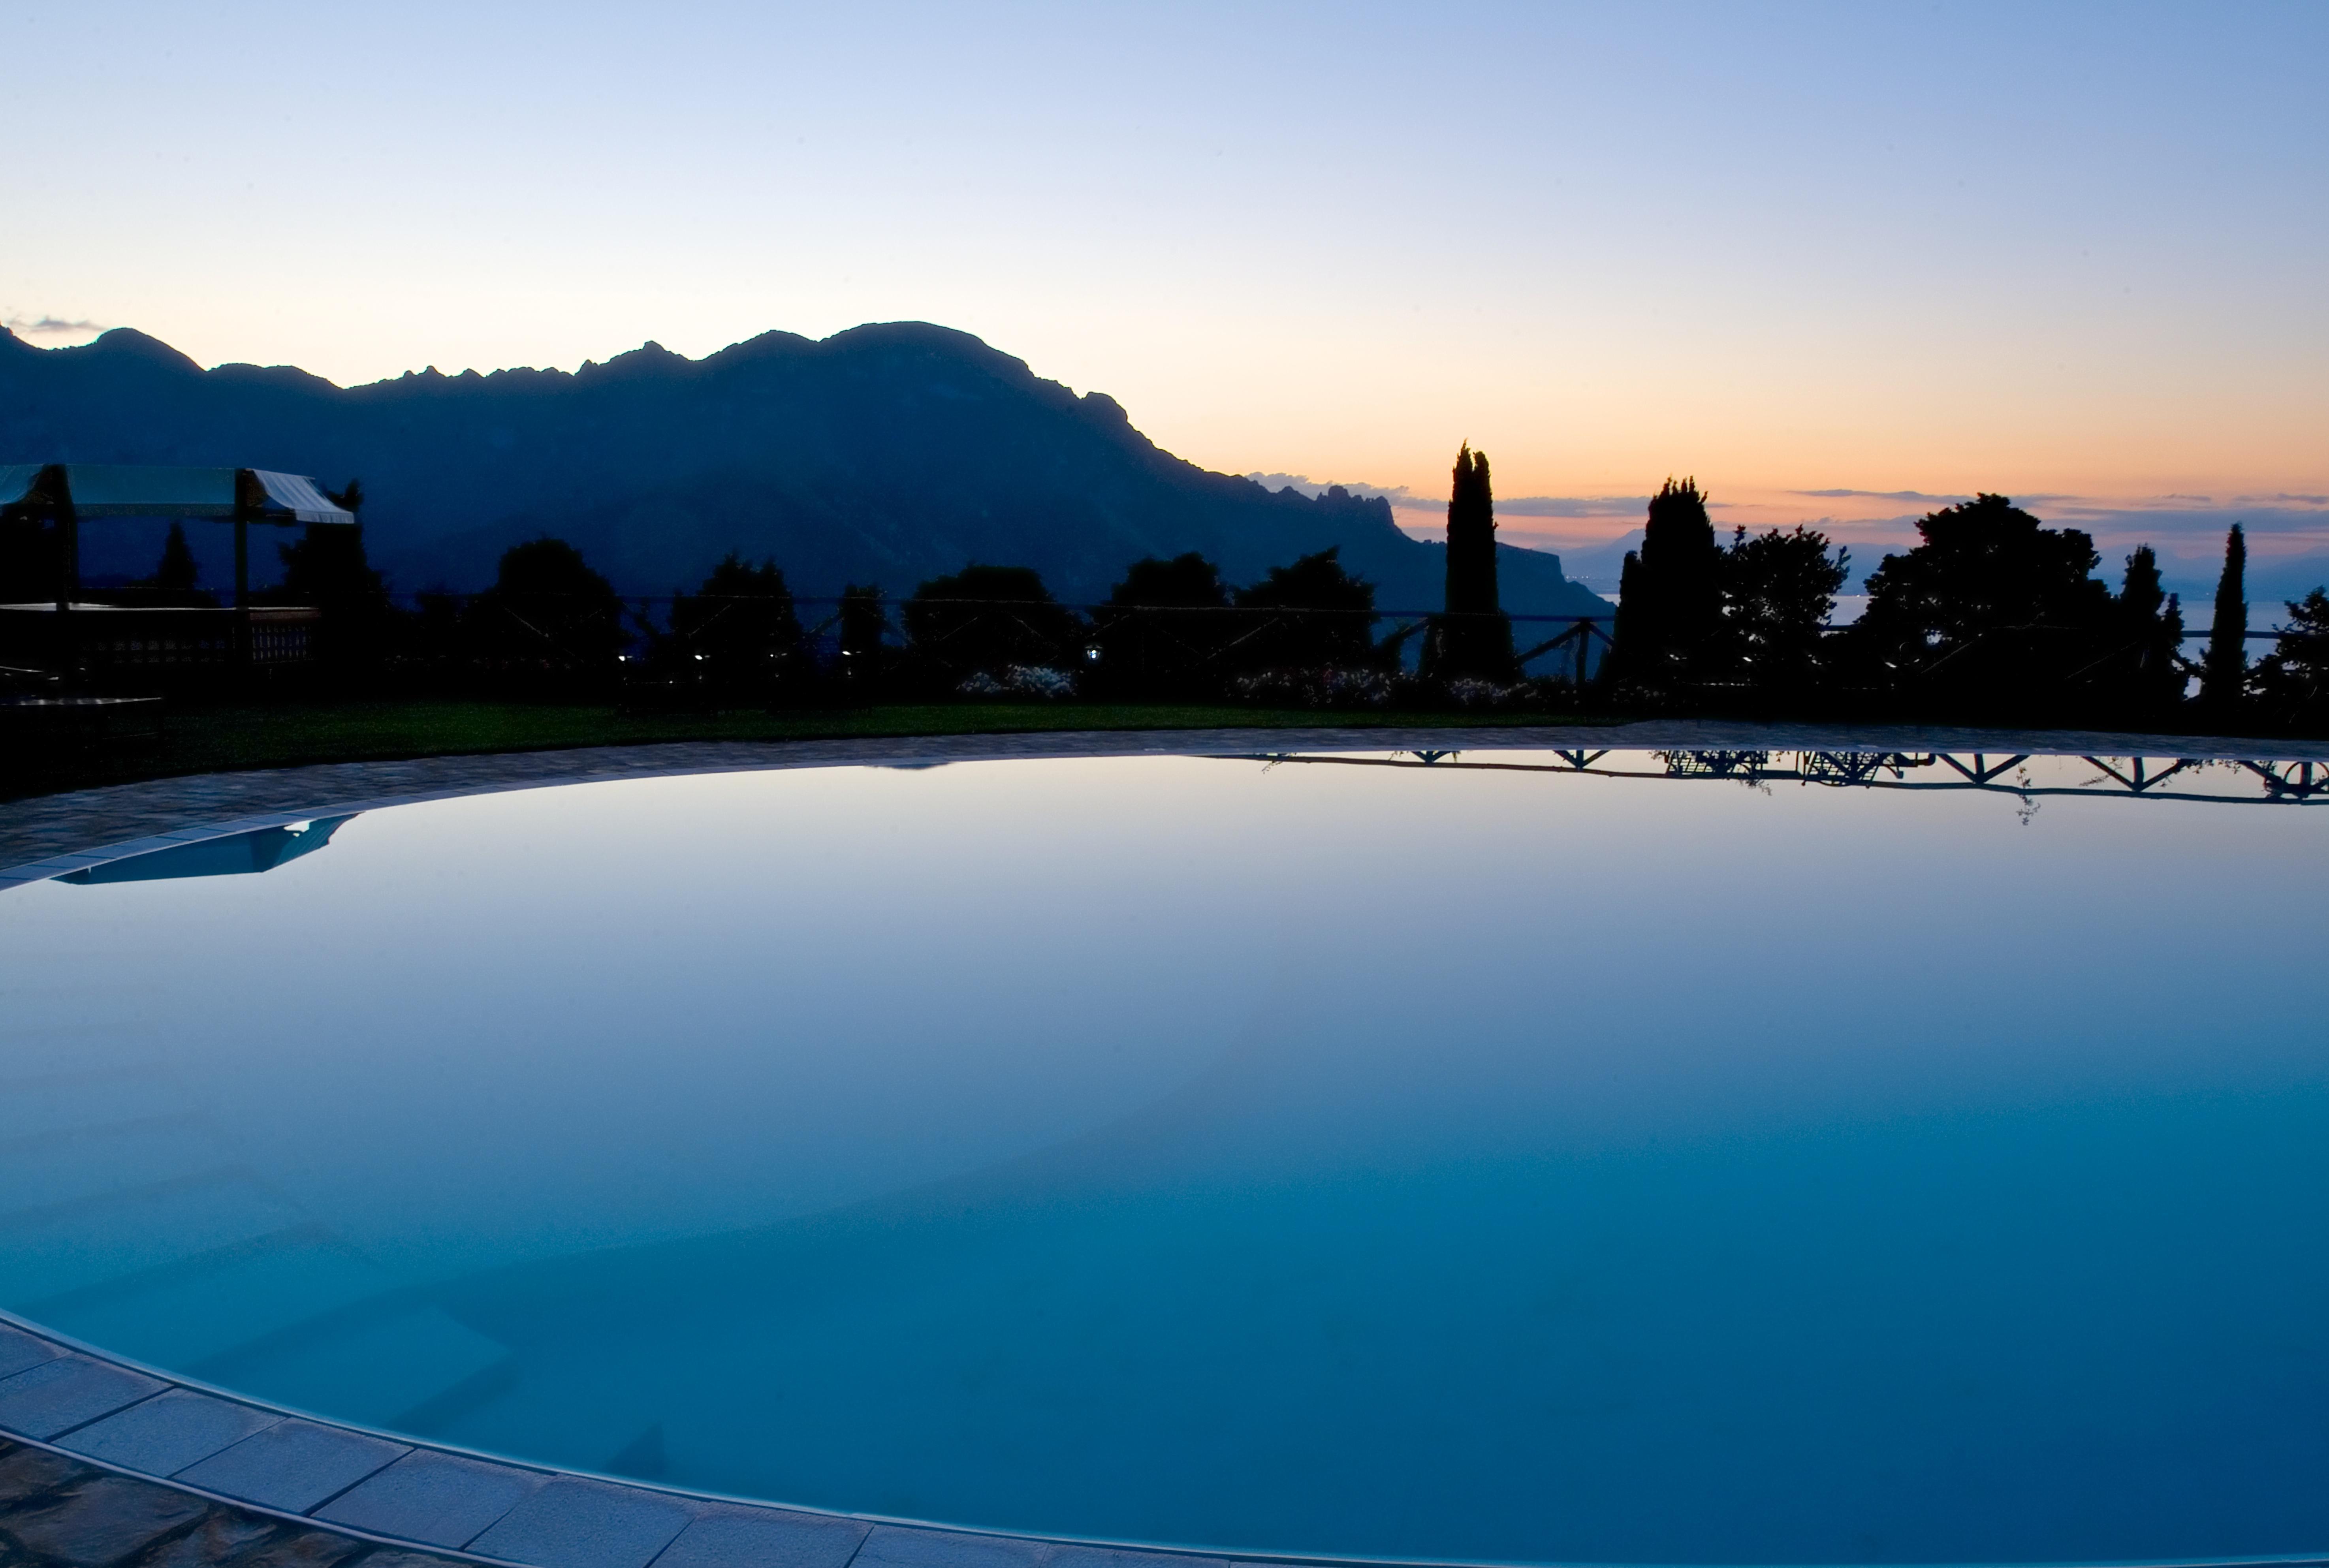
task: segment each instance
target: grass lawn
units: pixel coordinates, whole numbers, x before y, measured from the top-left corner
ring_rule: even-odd
[[[332,762],[680,741],[724,740],[773,741],[855,737],[1238,728],[1502,726],[1576,722],[1570,715],[1275,709],[1231,707],[1087,703],[898,705],[773,713],[745,709],[712,714],[627,715],[600,705],[444,700],[380,700],[175,707],[165,716],[160,740],[51,752],[20,745],[0,765],[0,800],[139,779]]]

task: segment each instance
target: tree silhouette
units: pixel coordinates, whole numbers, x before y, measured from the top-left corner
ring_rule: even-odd
[[[2223,714],[2236,709],[2243,697],[2247,673],[2246,636],[2248,626],[2248,606],[2245,596],[2246,546],[2242,526],[2235,522],[2228,531],[2223,565],[2215,594],[2210,639],[2202,667],[2201,699],[2204,705]]]
[[[845,585],[838,608],[837,643],[844,679],[860,684],[880,676],[886,670],[889,651],[884,646],[887,621],[882,591],[877,585]]]
[[[1715,641],[1721,626],[1721,563],[1704,494],[1691,477],[1678,483],[1669,478],[1649,504],[1642,547],[1625,557],[1608,678],[1648,694],[1668,692],[1705,674],[1709,645]]]
[[[483,654],[495,662],[513,668],[611,673],[617,654],[629,641],[622,602],[606,578],[589,567],[581,554],[566,540],[545,537],[510,548],[501,558],[495,585],[474,602],[467,621]]]
[[[1013,665],[1065,667],[1080,664],[1084,626],[1074,613],[1058,605],[1036,571],[1027,568],[973,564],[959,572],[923,581],[900,611],[918,661],[952,677],[975,672],[996,673]]]
[[[1150,556],[1135,562],[1113,588],[1108,603],[1122,607],[1220,608],[1229,606],[1230,598],[1217,565],[1193,550],[1167,560]]]
[[[675,596],[670,618],[671,633],[684,664],[695,666],[716,685],[755,688],[774,681],[791,671],[800,656],[801,633],[793,597],[781,570],[768,560],[755,568],[731,550],[712,569],[694,596]]]
[[[1485,454],[1473,452],[1466,442],[1456,460],[1447,525],[1445,614],[1426,645],[1427,674],[1440,679],[1476,678],[1507,681],[1515,675],[1510,622],[1500,613],[1491,474]]]
[[[1711,672],[1763,696],[1801,699],[1817,684],[1823,671],[1823,629],[1834,611],[1834,598],[1849,575],[1849,550],[1839,549],[1830,556],[1830,542],[1825,533],[1798,525],[1791,532],[1774,529],[1752,538],[1740,527],[1717,560],[1721,616],[1702,663]]]
[[[2329,592],[2318,587],[2300,601],[2286,602],[2288,619],[2271,653],[2258,662],[2252,680],[2260,707],[2274,724],[2315,731],[2329,728]]]
[[[279,585],[267,596],[277,602],[316,606],[324,613],[317,654],[326,663],[362,664],[376,662],[386,651],[395,617],[382,575],[369,565],[363,525],[309,524],[297,540],[277,547],[284,575]]]
[[[1152,697],[1189,695],[1217,683],[1219,659],[1235,634],[1237,618],[1229,609],[1230,598],[1217,565],[1194,551],[1168,559],[1149,557],[1135,562],[1111,591],[1108,606],[1098,614],[1093,639],[1102,653],[1095,672],[1099,687],[1113,692]]]
[[[1240,609],[1296,612],[1268,619],[1249,629],[1239,646],[1237,662],[1244,669],[1361,668],[1373,662],[1374,587],[1344,569],[1335,546],[1271,569],[1261,582],[1237,590],[1233,599]]]
[[[152,590],[144,602],[189,606],[215,606],[216,597],[199,589],[200,570],[181,522],[171,522],[154,574],[137,586]]]
[[[2184,630],[2179,599],[2164,591],[2154,549],[2143,544],[2128,555],[2117,606],[2125,648],[2113,657],[2115,693],[2132,718],[2162,717],[2180,703],[2188,680],[2180,656]]]
[[[1865,677],[1911,707],[1936,707],[1978,715],[2027,717],[2076,706],[2070,681],[2111,647],[2117,611],[2106,585],[2089,575],[2100,560],[2089,536],[2075,529],[2052,530],[2002,495],[1982,493],[1974,500],[1929,513],[1918,524],[1921,543],[1908,552],[1887,557],[1868,579],[1869,606],[1852,634]]]

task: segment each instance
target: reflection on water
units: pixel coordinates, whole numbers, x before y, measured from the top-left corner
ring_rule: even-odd
[[[350,814],[205,839],[168,849],[127,857],[61,876],[54,879],[73,886],[262,873],[325,847],[341,826],[354,818]]]
[[[1473,753],[1437,759],[1150,759],[839,770],[595,784],[374,812],[268,878],[26,888],[2,900],[0,1304],[110,1347],[294,1404],[533,1458],[803,1502],[1005,1526],[1278,1549],[1611,1562],[2014,1561],[2310,1552],[2329,1539],[2328,1055],[2316,996],[2322,815],[2230,808],[2238,770],[2106,758]],[[1935,779],[1966,789],[1818,787]]]

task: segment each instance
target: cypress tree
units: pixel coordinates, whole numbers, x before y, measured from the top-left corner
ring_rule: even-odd
[[[1678,483],[1669,478],[1650,502],[1640,551],[1627,553],[1622,570],[1613,662],[1622,679],[1638,687],[1663,688],[1699,673],[1709,646],[1721,626],[1721,562],[1704,495],[1691,477]]]
[[[172,521],[155,573],[150,581],[152,587],[175,594],[189,594],[197,588],[199,571],[181,522]]]
[[[1439,626],[1434,674],[1448,678],[1467,676],[1507,680],[1513,674],[1510,624],[1501,615],[1490,468],[1485,454],[1472,452],[1467,442],[1458,450],[1447,516],[1445,606],[1447,617]]]
[[[2248,628],[2248,607],[2245,596],[2245,540],[2241,524],[2234,523],[2228,533],[2223,567],[2216,592],[2210,639],[2202,675],[2202,700],[2219,710],[2237,705],[2243,693],[2247,667],[2245,640]]]
[[[2117,603],[2124,624],[2119,632],[2134,647],[2123,696],[2141,713],[2154,714],[2180,701],[2186,677],[2177,660],[2183,632],[2179,599],[2164,591],[2154,549],[2147,544],[2137,547],[2126,559],[2125,577]]]

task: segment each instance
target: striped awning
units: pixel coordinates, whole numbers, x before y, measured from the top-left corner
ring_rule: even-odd
[[[67,502],[76,518],[155,517],[250,521],[282,524],[354,524],[354,515],[331,501],[311,477],[280,472],[222,467],[70,464],[0,465],[0,510],[36,501],[44,507]]]

